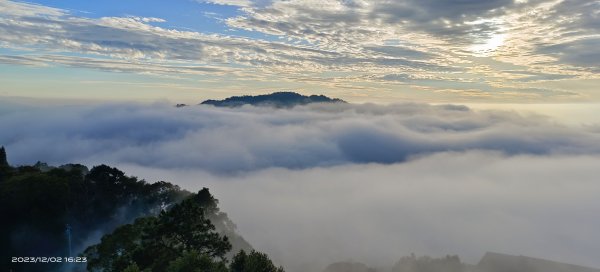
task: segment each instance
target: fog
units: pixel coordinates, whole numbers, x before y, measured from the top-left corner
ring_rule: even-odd
[[[177,108],[163,102],[151,105],[125,104],[75,106],[31,107],[0,102],[0,145],[6,145],[11,165],[30,164],[40,160],[57,165],[76,161],[90,166],[106,163],[149,181],[166,180],[193,191],[208,186],[219,200],[221,207],[239,227],[239,232],[256,248],[266,252],[290,271],[320,271],[331,262],[350,260],[364,262],[371,266],[390,266],[401,257],[411,253],[432,255],[459,254],[466,262],[475,263],[487,251],[526,255],[591,266],[600,267],[597,255],[600,250],[600,198],[600,132],[595,126],[580,127],[564,126],[547,117],[535,115],[521,115],[508,111],[475,111],[463,106],[413,104],[381,105],[315,105],[285,109],[245,107],[237,109],[226,109],[203,106]]]
[[[116,164],[130,164],[163,169],[196,169],[224,175],[236,174],[274,167],[293,169],[341,165],[352,163],[392,163],[403,162],[413,157],[446,151],[491,150],[510,155],[525,154],[547,155],[554,154],[600,154],[600,133],[592,127],[575,129],[561,125],[541,116],[524,116],[506,111],[473,111],[466,107],[449,105],[432,106],[423,104],[403,104],[384,106],[370,104],[358,105],[316,105],[291,109],[279,109],[246,107],[239,109],[228,109],[200,106],[177,108],[164,102],[152,105],[120,104],[97,106],[63,106],[20,109],[14,106],[2,106],[7,109],[0,112],[0,125],[6,129],[0,131],[0,142],[10,150],[12,164],[30,164],[40,160],[57,165],[72,162],[78,162],[92,165],[101,163]]]
[[[223,208],[237,224],[240,232],[253,246],[268,253],[291,271],[321,271],[330,262],[351,260],[363,262],[371,266],[390,266],[401,257],[411,253],[438,256],[458,253],[467,263],[477,263],[486,251],[491,251],[545,258],[570,263],[599,267],[600,236],[596,233],[600,226],[600,184],[598,180],[600,160],[599,156],[507,157],[497,153],[470,152],[437,154],[405,163],[389,165],[372,164],[298,170],[276,169],[265,170],[238,177],[216,176],[205,172],[161,170],[125,166],[128,172],[142,176],[176,181],[186,188],[196,189],[207,185],[219,199]]]

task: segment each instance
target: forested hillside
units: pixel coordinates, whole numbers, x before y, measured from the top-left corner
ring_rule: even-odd
[[[239,96],[234,96],[221,100],[207,100],[202,102],[201,105],[211,105],[219,107],[239,107],[244,105],[265,106],[269,106],[279,108],[289,108],[300,105],[305,105],[313,103],[347,103],[339,98],[332,98],[322,95],[313,95],[307,96],[292,92],[275,92],[275,93],[253,96],[249,95]]]
[[[134,226],[140,222],[157,222],[171,214],[169,223],[190,229],[199,226],[193,220],[201,220],[204,228],[199,230],[212,232],[226,241],[226,246],[222,245],[219,252],[208,257],[226,257],[230,259],[240,250],[251,250],[250,246],[242,237],[235,233],[235,224],[217,206],[217,201],[206,189],[197,194],[193,194],[167,182],[162,181],[151,183],[127,175],[118,169],[104,165],[96,166],[88,170],[86,166],[78,164],[69,164],[58,167],[53,167],[39,162],[35,165],[13,167],[8,164],[5,148],[1,147],[0,152],[0,213],[4,217],[0,226],[0,255],[2,259],[0,266],[15,271],[45,271],[84,270],[86,264],[46,263],[33,263],[11,262],[11,257],[71,257],[81,255],[88,246],[114,237],[135,220]],[[175,246],[177,257],[184,253],[190,258],[197,249],[200,257],[204,257],[203,245],[189,245],[184,247]],[[185,203],[195,203],[197,209],[191,218],[172,215],[176,211],[185,210]],[[108,253],[103,247],[91,247],[87,253]],[[94,268],[93,261],[104,262],[104,255],[99,258],[88,258],[90,267]],[[115,248],[114,254],[121,254],[122,248]],[[181,229],[173,228],[171,233],[175,234]],[[106,235],[117,229],[113,236]],[[203,199],[198,204],[192,200]],[[181,205],[176,205],[186,199]],[[178,220],[192,220],[188,222]]]

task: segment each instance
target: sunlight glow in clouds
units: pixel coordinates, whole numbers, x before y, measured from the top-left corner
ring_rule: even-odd
[[[32,164],[39,160],[56,165],[75,162],[90,165],[111,164],[148,180],[166,179],[191,190],[209,185],[246,238],[256,247],[267,252],[292,272],[319,271],[330,262],[354,259],[375,266],[388,265],[404,254],[459,254],[473,263],[487,250],[535,256],[599,267],[600,191],[600,124],[597,119],[600,107],[600,0],[284,0],[104,1],[0,0],[0,145],[6,146],[12,165]],[[287,109],[248,106],[232,109],[205,106],[173,107],[173,102],[195,104],[204,99],[282,90],[323,94],[353,102],[385,102],[381,104],[315,104]],[[480,110],[494,108],[548,111],[559,119],[504,110]],[[150,105],[129,102],[160,101]]]
[[[505,38],[506,34],[495,34],[487,40],[482,44],[477,44],[472,46],[471,48],[474,52],[484,56],[487,55],[493,54],[496,49],[503,45]]]
[[[124,96],[115,92],[111,74],[126,73],[116,85],[121,89],[146,97],[143,90],[127,90],[127,84],[155,81],[162,85],[177,84],[179,88],[205,99],[207,91],[222,92],[221,96],[286,89],[324,93],[354,101],[385,99],[437,102],[567,102],[600,101],[596,86],[600,83],[597,48],[600,27],[599,1],[579,0],[564,1],[556,0],[515,1],[511,0],[475,1],[392,1],[372,0],[350,1],[277,0],[271,1],[196,1],[197,20],[209,21],[215,27],[208,31],[194,29],[191,16],[184,23],[193,27],[177,27],[181,20],[168,14],[148,13],[145,7],[97,16],[91,4],[88,13],[74,12],[64,3],[59,9],[50,5],[1,0],[0,8],[0,68],[15,75],[0,80],[6,88],[0,96],[52,97],[59,91],[75,98],[93,97],[92,91],[82,92],[52,81],[52,74],[59,74],[67,81],[78,79],[97,82],[93,90],[113,92],[117,99]],[[162,93],[151,95],[155,98],[182,98],[184,94],[167,87]],[[41,75],[34,81],[14,81],[31,73]],[[81,71],[79,77],[67,77],[74,71]],[[49,90],[35,89],[37,85],[48,86]]]

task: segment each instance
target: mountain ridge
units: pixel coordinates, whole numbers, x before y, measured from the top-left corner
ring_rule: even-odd
[[[218,107],[240,107],[245,105],[262,106],[269,106],[279,108],[289,108],[300,105],[305,105],[313,103],[348,103],[343,100],[336,98],[331,98],[324,95],[302,95],[298,93],[289,91],[284,91],[280,92],[276,92],[269,94],[258,95],[252,96],[253,95],[235,96],[229,97],[222,100],[215,100],[211,99],[201,102],[200,105],[212,105]]]

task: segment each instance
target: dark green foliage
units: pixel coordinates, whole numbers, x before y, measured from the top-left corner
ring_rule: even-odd
[[[323,95],[316,95],[306,96],[293,92],[277,92],[265,95],[249,96],[235,96],[227,98],[223,100],[207,100],[202,102],[201,104],[218,106],[219,107],[237,107],[245,105],[265,106],[269,106],[281,108],[292,107],[299,105],[304,105],[312,103],[346,103],[343,100],[335,98],[330,98]]]
[[[58,264],[11,263],[11,256],[68,256],[68,246],[65,226],[70,225],[73,250],[73,255],[81,255],[85,247],[105,233],[99,244],[88,248],[84,253],[88,258],[88,268],[97,270],[138,272],[157,271],[194,271],[221,272],[228,271],[226,256],[232,247],[228,238],[233,236],[237,249],[251,247],[243,238],[235,233],[235,225],[218,207],[218,202],[206,188],[192,196],[175,185],[165,182],[147,183],[134,177],[127,176],[120,170],[104,165],[97,166],[91,169],[79,164],[70,164],[55,167],[39,162],[32,166],[0,167],[0,213],[4,219],[0,225],[0,267],[8,271],[65,271],[65,267]],[[243,270],[248,271],[275,271],[269,259],[264,254],[262,261],[251,262],[265,265],[263,270]],[[68,270],[81,271],[85,270],[85,264],[71,266]]]
[[[178,252],[193,250],[210,257],[216,257],[223,258],[226,253],[232,248],[226,236],[221,236],[215,231],[215,227],[207,217],[210,210],[216,210],[216,201],[208,191],[209,190],[205,188],[197,194],[187,199],[176,205],[167,212],[162,212],[159,216],[159,222],[156,226],[154,235],[162,237],[161,242],[164,245]]]
[[[133,263],[135,264],[132,264],[126,267],[122,272],[141,272],[141,271],[137,265],[137,264]]]
[[[9,165],[7,159],[6,151],[5,150],[4,146],[1,146],[0,149],[0,167],[8,167]]]
[[[162,212],[156,217],[149,217],[138,219],[132,224],[121,226],[112,233],[104,236],[99,244],[90,247],[83,253],[88,259],[88,270],[95,271],[122,271],[126,269],[144,271],[160,272],[164,271],[175,272],[186,272],[190,271],[207,272],[284,272],[283,268],[275,266],[266,254],[253,251],[249,254],[242,250],[234,256],[231,264],[228,269],[224,256],[231,248],[228,238],[215,231],[214,225],[207,219],[207,215],[218,213],[217,201],[205,187],[196,194],[167,210]]]
[[[6,152],[4,146],[0,147],[0,182],[4,181],[6,179],[10,176],[12,169],[11,169],[9,164],[8,163]]]
[[[212,259],[206,255],[202,254],[197,251],[191,251],[185,253],[180,257],[169,263],[169,265],[166,270],[166,272],[228,272],[227,266],[224,261],[216,261]]]
[[[83,244],[100,234],[112,231],[118,226],[129,222],[138,217],[158,214],[164,207],[178,202],[190,194],[169,183],[161,182],[151,184],[127,176],[117,169],[103,165],[95,167],[89,171],[86,166],[75,164],[66,165],[56,168],[39,162],[36,166],[0,167],[0,212],[4,219],[0,225],[0,267],[17,271],[51,271],[59,269],[59,265],[45,264],[27,264],[11,263],[11,256],[67,256],[68,246],[65,228],[68,223],[72,228],[72,239],[73,255],[81,253]]]
[[[201,262],[208,266],[207,260],[223,260],[225,255],[231,248],[228,238],[217,233],[214,226],[207,218],[208,211],[217,209],[215,200],[206,188],[175,205],[170,209],[162,212],[156,217],[149,217],[136,220],[133,224],[123,226],[118,228],[112,233],[103,237],[100,244],[89,247],[84,253],[88,258],[88,269],[95,271],[120,271],[134,263],[142,270],[157,271],[164,271],[169,267],[174,268],[188,265],[195,262]],[[173,265],[172,260],[180,260]],[[215,267],[219,266],[215,262]]]
[[[116,229],[113,233],[103,236],[99,244],[88,248],[84,253],[87,257],[88,263],[88,267],[97,268],[111,268],[115,270],[124,270],[132,264],[132,260],[139,254],[137,251],[144,235],[144,230],[150,226],[154,225],[155,217],[137,218],[134,223],[124,225]]]
[[[268,257],[266,254],[254,251],[255,250],[251,251],[249,255],[243,250],[236,254],[233,258],[230,268],[230,272],[284,272],[283,267],[276,267]]]
[[[218,200],[211,195],[207,189],[205,189],[198,192],[196,198],[205,209],[207,217],[215,227],[215,228],[220,234],[228,237],[232,245],[232,250],[225,256],[230,259],[235,253],[241,250],[252,250],[251,245],[242,237],[236,233],[236,226],[228,217],[226,213],[220,211],[218,207]]]
[[[443,258],[432,258],[428,256],[418,257],[418,258],[413,255],[401,258],[394,266],[392,270],[394,272],[464,272],[467,270],[465,265],[461,262],[459,256],[451,256],[449,255]]]

